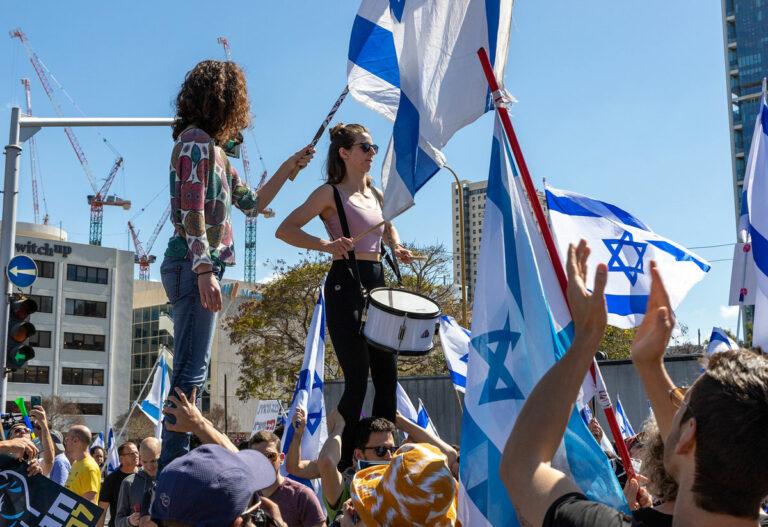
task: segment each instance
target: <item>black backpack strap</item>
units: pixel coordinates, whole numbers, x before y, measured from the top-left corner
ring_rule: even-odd
[[[340,193],[335,185],[330,185],[333,191],[335,204],[340,222],[343,236],[347,238],[352,238],[347,220],[346,215]],[[347,252],[347,257],[344,259],[348,269],[359,285],[364,298],[368,294],[361,281],[359,269],[356,258],[354,249]],[[354,265],[354,269],[351,267],[350,262]]]
[[[402,279],[397,260],[397,258],[394,252],[394,248],[391,248],[391,255],[386,251],[383,236],[380,245],[380,251],[382,260],[385,260],[393,271],[397,279],[398,285],[402,286]],[[381,209],[383,209],[382,197],[379,194],[378,190],[373,187],[370,188]]]

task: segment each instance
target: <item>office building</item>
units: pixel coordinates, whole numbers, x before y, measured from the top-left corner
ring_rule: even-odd
[[[460,236],[464,236],[464,273],[466,277],[467,301],[472,303],[477,273],[477,264],[480,251],[480,244],[485,206],[487,181],[473,182],[462,180],[463,194],[464,232],[460,233],[460,215],[458,188],[456,184],[452,184],[452,212],[453,266],[454,284],[460,291],[462,270],[459,255],[461,255]]]
[[[7,375],[8,385],[6,411],[18,412],[13,400],[21,396],[29,403],[32,396],[58,396],[77,405],[83,421],[94,432],[105,431],[114,420],[129,409],[128,384],[130,369],[130,327],[133,291],[134,256],[132,252],[111,248],[67,242],[67,232],[56,227],[18,222],[15,253],[29,256],[37,262],[38,278],[31,288],[23,289],[38,303],[38,311],[29,318],[38,332],[28,340],[35,350],[35,357],[22,368]]]
[[[734,196],[734,214],[738,222],[746,166],[760,100],[763,77],[768,76],[768,4],[763,0],[722,0],[723,34],[729,126],[731,142],[732,174],[731,174]],[[744,324],[751,323],[753,308],[749,306],[745,311]]]

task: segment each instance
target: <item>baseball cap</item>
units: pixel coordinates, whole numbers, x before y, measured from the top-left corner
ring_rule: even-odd
[[[55,450],[57,454],[64,453],[65,449],[63,441],[63,436],[60,431],[56,430],[51,430],[50,432],[52,440],[53,441]]]
[[[174,520],[196,527],[213,527],[228,526],[248,508],[256,492],[276,482],[275,468],[264,455],[254,450],[232,452],[218,445],[206,444],[173,461],[162,470],[158,477],[154,500],[150,510],[151,519],[163,521]]]

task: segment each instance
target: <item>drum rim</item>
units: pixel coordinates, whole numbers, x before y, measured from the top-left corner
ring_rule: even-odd
[[[417,357],[427,355],[433,351],[435,347],[434,340],[431,339],[431,344],[430,348],[424,351],[408,350],[396,350],[396,349],[386,345],[378,343],[371,338],[363,334],[367,344],[376,348],[382,351],[409,357]]]
[[[439,317],[442,312],[440,305],[433,299],[425,295],[419,293],[398,288],[388,287],[379,287],[371,290],[368,295],[368,302],[377,308],[387,313],[398,316],[402,316],[413,319],[427,320]],[[384,305],[375,300],[372,295],[375,291],[402,291],[425,299],[431,302],[437,307],[437,311],[433,313],[410,313],[390,306]]]

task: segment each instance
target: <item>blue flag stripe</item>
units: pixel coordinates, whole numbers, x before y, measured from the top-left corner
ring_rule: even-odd
[[[768,276],[768,240],[756,229],[750,225],[750,233],[753,250],[753,255],[756,266],[764,275]]]
[[[437,164],[419,145],[419,112],[403,91],[401,92],[397,115],[393,130],[393,138],[397,172],[412,196],[441,168]]]
[[[645,313],[648,301],[648,295],[623,295],[605,294],[607,306],[609,312],[620,316],[624,316],[632,314],[641,314]]]
[[[354,21],[349,44],[348,59],[365,70],[398,88],[400,87],[400,78],[399,67],[392,32],[380,26],[361,16],[357,16]]]
[[[711,267],[680,248],[668,242],[657,240],[649,240],[646,242],[670,254],[675,257],[676,261],[688,261],[693,263],[699,267],[702,271],[707,272],[709,271]]]
[[[615,216],[617,220],[627,225],[648,231],[652,230],[641,221],[628,212],[614,205],[604,202],[583,196],[576,198],[568,196],[558,196],[547,190],[546,193],[547,205],[550,210],[573,216],[598,217],[606,217],[596,211],[607,210]]]

